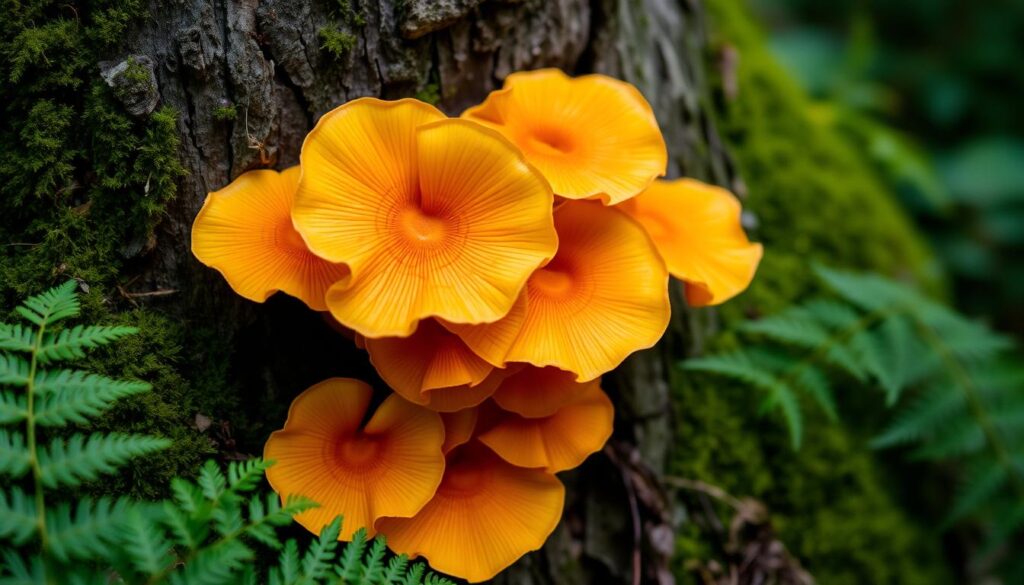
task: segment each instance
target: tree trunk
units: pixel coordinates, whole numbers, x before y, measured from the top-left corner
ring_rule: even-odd
[[[211,323],[237,342],[233,369],[262,414],[265,403],[287,404],[290,397],[328,374],[374,378],[364,356],[325,334],[307,333],[320,324],[296,303],[277,301],[258,306],[235,297],[215,272],[196,263],[189,250],[191,224],[206,195],[247,170],[263,166],[283,168],[297,163],[302,140],[319,116],[341,103],[362,96],[436,96],[439,107],[453,116],[482,99],[510,72],[555,66],[571,73],[602,72],[634,83],[652,103],[669,146],[671,177],[683,174],[726,184],[733,178],[730,166],[705,107],[709,98],[703,70],[706,46],[700,0],[253,0],[183,0],[173,3],[151,1],[150,19],[133,29],[119,53],[101,66],[108,83],[116,86],[130,59],[152,68],[154,85],[145,91],[119,92],[128,110],[146,114],[159,102],[178,109],[182,157],[188,171],[157,232],[157,242],[138,288],[179,290],[168,310]],[[617,406],[616,434],[607,449],[565,478],[569,491],[564,521],[541,552],[529,555],[497,579],[505,583],[672,583],[667,564],[674,542],[674,510],[659,481],[672,440],[667,373],[672,360],[694,350],[712,324],[695,322],[676,301],[676,317],[660,347],[634,356],[604,381]]]

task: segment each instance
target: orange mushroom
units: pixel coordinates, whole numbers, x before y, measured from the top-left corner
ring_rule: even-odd
[[[244,173],[224,188],[209,194],[193,225],[191,247],[194,255],[204,264],[218,270],[238,294],[253,301],[262,302],[280,290],[303,301],[314,310],[326,311],[325,292],[333,284],[349,275],[346,265],[326,261],[311,253],[292,224],[291,211],[301,171],[297,165],[279,173],[272,170],[257,170]]]
[[[681,179],[672,181],[657,181],[638,196],[619,206],[644,226],[665,262],[670,273],[687,284],[686,295],[689,305],[700,306],[721,304],[745,290],[751,283],[763,254],[762,244],[750,243],[741,225],[741,207],[739,201],[727,190],[691,179]]]
[[[478,440],[489,447],[508,462],[521,467],[542,468],[551,474],[577,467],[591,454],[601,449],[612,433],[614,413],[612,403],[596,383],[582,384],[582,391],[552,415],[539,418],[530,418],[511,412],[493,414],[488,428],[478,436]]]
[[[506,462],[478,443],[470,442],[448,453],[445,476],[433,499],[413,518],[381,518],[375,525],[393,551],[411,556],[424,555],[434,569],[474,583],[490,579],[526,553],[540,548],[559,522],[564,504],[564,487],[557,478],[540,470],[519,468]]]
[[[602,75],[588,75],[572,79],[555,68],[510,74],[506,79],[504,88],[491,93],[483,103],[467,110],[462,116],[498,130],[522,150],[527,160],[537,167],[550,182],[555,194],[570,199],[599,199],[611,206],[637,194],[666,171],[667,152],[665,143],[650,105],[633,85]]]
[[[541,367],[551,366],[574,373],[579,382],[592,380],[616,367],[631,353],[654,345],[667,327],[671,312],[667,289],[668,274],[655,248],[641,226],[619,210],[591,202],[567,201],[557,208],[554,215],[560,242],[558,252],[552,261],[534,273],[527,283],[523,316],[512,313],[506,319],[522,319],[515,335],[506,335],[508,322],[478,325],[445,324],[447,328],[459,335],[473,350],[493,364],[502,365],[507,362],[522,362]]]
[[[321,506],[297,515],[296,520],[314,534],[340,514],[345,518],[340,540],[349,540],[357,529],[367,526],[372,536],[374,520],[383,517],[412,517],[434,496],[446,467],[442,447],[445,438],[444,426],[438,414],[391,395],[380,405],[366,424],[360,429],[372,395],[372,388],[357,379],[331,378],[308,388],[293,401],[284,428],[271,434],[264,448],[264,458],[277,462],[267,470],[267,480],[284,501],[289,495],[303,495]]]
[[[531,366],[521,368],[504,378],[493,395],[494,402],[504,410],[515,413],[526,418],[540,418],[550,416],[594,387],[600,387],[600,378],[581,383],[575,381],[575,375],[570,372],[551,367],[540,368]]]
[[[552,223],[552,192],[541,174],[525,161],[521,153],[498,133],[465,120],[450,120],[432,106],[410,99],[388,102],[365,97],[348,103],[324,115],[305,140],[301,156],[303,174],[292,213],[295,226],[314,252],[325,259],[349,265],[352,275],[332,286],[325,297],[329,310],[339,321],[368,338],[411,335],[420,319],[437,316],[451,323],[484,323],[498,320],[509,312],[530,273],[553,256],[558,242]]]
[[[484,381],[494,368],[471,350],[459,337],[444,328],[432,319],[421,321],[414,334],[407,337],[365,338],[364,342],[372,363],[386,383],[403,396],[416,403],[427,404],[429,400],[426,395],[432,390],[460,386],[474,387]]]

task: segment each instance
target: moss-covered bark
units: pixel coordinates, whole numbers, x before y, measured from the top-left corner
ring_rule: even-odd
[[[932,256],[865,157],[841,135],[815,119],[813,106],[786,72],[773,59],[741,3],[734,0],[709,0],[712,61],[719,64],[716,83],[720,128],[735,157],[742,183],[733,187],[747,195],[746,207],[756,217],[756,237],[765,244],[766,254],[752,289],[719,311],[724,330],[746,317],[775,312],[819,288],[809,268],[812,262],[876,271],[941,291]],[[879,420],[884,401],[840,396],[840,424],[829,420],[815,405],[807,404],[806,438],[800,451],[792,450],[782,420],[761,417],[759,410],[760,395],[716,378],[687,373],[676,375],[673,393],[677,433],[670,473],[719,485],[737,497],[753,496],[766,504],[781,539],[820,583],[941,583],[950,580],[935,535],[906,512],[896,495],[898,484],[914,480],[883,464],[868,446],[871,423]],[[715,558],[714,533],[684,527],[678,544],[682,552],[698,558]],[[711,339],[710,348],[723,350],[738,342],[728,333]]]

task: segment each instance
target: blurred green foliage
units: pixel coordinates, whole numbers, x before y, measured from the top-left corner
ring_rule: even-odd
[[[1019,63],[1024,51],[1024,3],[1020,0],[961,1],[949,0],[840,0],[826,3],[809,0],[756,0],[755,4],[772,29],[772,49],[819,102],[830,123],[859,142],[888,182],[894,185],[926,231],[954,279],[958,304],[975,314],[986,315],[1001,329],[1024,335],[1024,199],[1024,119],[1019,110],[1024,88],[1024,70]]]
[[[944,291],[933,257],[862,150],[850,138],[822,120],[801,88],[768,52],[766,41],[739,0],[710,0],[712,62],[724,64],[723,53],[737,51],[736,67],[722,66],[717,73],[720,100],[718,125],[737,163],[749,194],[743,204],[758,218],[754,238],[765,243],[766,255],[750,290],[719,309],[725,332],[710,341],[706,351],[737,348],[738,338],[729,329],[746,318],[775,312],[822,289],[810,268],[812,261],[865,269],[916,282],[941,295]],[[823,412],[809,407],[803,424],[804,448],[794,452],[782,418],[763,416],[753,389],[706,375],[679,371],[673,381],[677,435],[670,470],[675,475],[704,480],[739,497],[752,496],[766,503],[782,541],[820,583],[847,585],[870,583],[939,584],[952,581],[936,540],[902,503],[898,491],[899,478],[891,477],[868,445],[869,434],[831,421]],[[717,558],[709,533],[682,533],[676,543],[682,560]],[[680,572],[683,582],[693,582],[694,574]]]

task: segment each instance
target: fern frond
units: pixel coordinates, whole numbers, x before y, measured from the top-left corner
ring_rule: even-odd
[[[98,500],[83,499],[78,501],[73,516],[71,504],[64,502],[47,510],[46,521],[49,550],[56,558],[63,562],[73,559],[103,558],[114,538],[114,534],[111,527],[124,521],[130,506],[128,500],[122,498],[115,500],[103,498]]]
[[[140,507],[136,506],[128,512],[120,525],[120,540],[119,545],[127,555],[132,566],[135,570],[148,576],[157,574],[164,570],[173,560],[171,553],[171,547],[159,526],[154,520],[154,514]]]
[[[137,332],[137,328],[125,326],[88,326],[78,325],[72,328],[63,330],[55,334],[50,333],[46,335],[36,355],[40,363],[46,364],[56,360],[71,360],[85,357],[85,350],[102,346]]]
[[[964,397],[949,382],[932,384],[910,405],[904,408],[896,417],[895,421],[882,433],[871,441],[871,446],[875,448],[884,448],[920,440],[933,434],[955,416],[963,412],[966,407]]]
[[[24,394],[19,394],[6,390],[0,390],[0,425],[10,424],[24,420],[28,414],[26,398]]]
[[[203,493],[196,485],[182,478],[174,478],[171,482],[171,490],[174,501],[182,510],[188,513],[195,513],[199,508],[205,504]]]
[[[300,564],[297,541],[293,539],[289,539],[285,543],[278,557],[278,564],[271,578],[272,585],[275,580],[282,585],[296,583],[299,577]]]
[[[167,439],[138,435],[131,435],[115,433],[104,435],[96,433],[87,438],[83,435],[76,434],[67,439],[55,439],[46,447],[39,450],[39,467],[40,479],[47,488],[54,488],[62,485],[71,486],[76,485],[85,480],[93,480],[101,474],[114,472],[120,466],[132,458],[166,448],[171,443]]]
[[[752,354],[741,350],[722,354],[698,357],[686,360],[682,365],[685,370],[715,373],[741,381],[770,392],[774,391],[780,382],[774,372],[769,371],[759,365]]]
[[[426,569],[425,565],[421,563],[416,563],[407,572],[401,582],[402,585],[422,585],[423,575]]]
[[[897,308],[918,305],[928,301],[909,287],[903,286],[871,273],[859,273],[833,269],[818,265],[814,269],[818,277],[841,298],[867,311],[888,311]]]
[[[185,562],[183,568],[172,575],[171,583],[177,585],[233,585],[238,582],[237,572],[241,570],[246,562],[252,559],[254,552],[238,539],[223,540],[213,546],[201,550],[190,559]]]
[[[308,580],[320,579],[328,575],[331,568],[331,564],[338,546],[338,538],[343,520],[340,516],[322,528],[318,539],[310,544],[302,560],[302,578]]]
[[[215,530],[224,537],[239,532],[244,528],[245,524],[242,514],[241,506],[237,498],[229,497],[219,499],[217,506],[212,511],[213,526]]]
[[[410,561],[406,555],[402,554],[391,558],[379,582],[388,585],[399,583],[406,574],[407,568]],[[382,539],[383,537],[378,537]]]
[[[968,417],[961,417],[950,421],[942,427],[941,432],[932,433],[930,437],[918,447],[911,452],[911,457],[920,460],[940,460],[977,454],[985,450],[987,445],[984,432],[978,425],[976,421]]]
[[[21,545],[37,532],[37,513],[34,501],[17,486],[12,486],[7,493],[0,491],[0,539],[8,539],[16,545]]]
[[[31,556],[27,563],[13,548],[2,550],[4,572],[0,572],[0,585],[47,585],[46,573],[42,559],[37,555]],[[9,576],[3,575],[8,572]]]
[[[361,528],[354,533],[351,541],[347,544],[342,552],[338,565],[335,570],[338,575],[346,582],[357,582],[361,575],[362,558],[367,545],[367,533],[365,528]]]
[[[25,318],[38,326],[53,323],[66,318],[79,315],[80,303],[76,293],[77,281],[69,280],[64,283],[37,295],[28,298],[20,306],[16,307],[16,311]]]
[[[22,352],[30,352],[34,350],[35,336],[35,331],[20,324],[12,324],[0,323],[0,350],[6,350]]]
[[[1009,480],[1009,474],[1006,468],[994,461],[982,460],[965,474],[965,481],[955,500],[953,508],[942,525],[947,528],[953,523],[973,513],[992,498]]]
[[[31,457],[26,445],[24,435],[18,432],[0,428],[0,475],[6,475],[16,479],[28,473],[31,463]]]
[[[830,342],[831,333],[810,313],[803,307],[797,306],[787,309],[780,313],[753,321],[747,321],[740,326],[741,331],[761,335],[772,340],[807,348],[815,348]]]
[[[828,417],[833,421],[838,419],[838,415],[835,400],[827,376],[819,369],[809,364],[800,368],[792,377],[793,385],[811,397],[825,412]]]
[[[209,534],[209,523],[197,521],[186,512],[180,509],[171,501],[163,501],[163,509],[162,522],[169,530],[176,544],[190,550],[197,549]]]
[[[39,402],[35,416],[38,424],[45,426],[62,426],[72,423],[84,424],[88,422],[88,417],[94,417],[109,409],[115,401],[125,397],[149,391],[151,386],[141,381],[117,380],[83,371],[61,370],[56,372],[40,372],[36,381],[36,390],[39,395]]]
[[[204,465],[200,471],[197,481],[204,497],[211,501],[217,501],[225,492],[227,488],[227,481],[217,464],[212,460],[208,460]]]
[[[263,479],[265,471],[275,462],[271,461],[265,461],[259,458],[255,458],[240,462],[230,462],[228,468],[228,487],[234,491],[240,493],[251,491],[257,487]]]
[[[1014,344],[1009,337],[995,332],[985,325],[965,317],[941,305],[928,303],[916,307],[912,315],[934,333],[934,339],[942,344],[954,357],[967,363],[979,363],[996,358],[1001,353],[1011,349]]]
[[[8,385],[20,387],[28,386],[29,380],[30,363],[23,358],[19,356],[11,354],[0,354],[0,385]]]
[[[362,569],[360,577],[363,583],[371,584],[380,583],[384,575],[385,569],[384,561],[386,550],[386,543],[384,537],[381,536],[374,539],[362,563]]]

